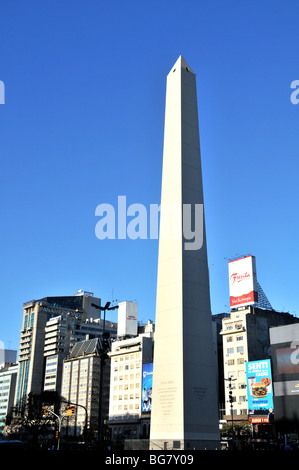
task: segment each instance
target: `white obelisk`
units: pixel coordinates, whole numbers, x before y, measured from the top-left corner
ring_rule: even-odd
[[[213,342],[206,240],[203,209],[203,194],[199,137],[196,85],[196,76],[181,55],[167,76],[161,205],[155,332],[153,384],[150,441],[150,449],[212,449],[219,448],[218,406],[216,352]],[[192,217],[192,224],[190,227],[190,213]]]

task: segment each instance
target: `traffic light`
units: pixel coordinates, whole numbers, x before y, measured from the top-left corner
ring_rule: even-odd
[[[45,416],[47,412],[47,407],[43,407],[42,410],[43,416]]]
[[[75,406],[67,406],[66,411],[67,409],[67,416],[70,416],[76,413],[74,412],[76,411]]]
[[[229,394],[229,402],[232,403],[233,401],[233,396],[232,395],[233,393],[230,389]]]
[[[59,431],[56,431],[55,434],[55,438],[58,439],[59,437]]]

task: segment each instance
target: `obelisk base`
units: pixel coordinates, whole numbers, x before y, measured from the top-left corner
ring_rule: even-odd
[[[173,450],[178,451],[183,450],[187,451],[198,450],[221,450],[220,442],[216,436],[215,440],[196,439],[194,440],[174,440],[170,439],[150,440],[149,450],[159,451],[163,450]]]

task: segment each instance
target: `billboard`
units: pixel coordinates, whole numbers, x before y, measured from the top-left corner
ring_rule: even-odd
[[[137,302],[131,301],[125,301],[119,303],[118,313],[118,317],[117,334],[119,337],[128,336],[136,336],[138,329],[138,306]]]
[[[250,421],[257,422],[259,416],[261,421],[267,422],[267,418],[263,418],[261,417],[267,415],[271,412],[273,412],[273,391],[271,367],[271,363],[269,359],[254,361],[250,361],[246,363],[247,398],[248,400],[248,412]]]
[[[292,324],[270,328],[271,359],[272,363],[272,371],[274,391],[275,417],[276,426],[284,433],[286,425],[290,429],[297,430],[299,419],[299,323]]]
[[[152,407],[152,394],[153,372],[153,363],[143,363],[142,376],[142,412],[150,412]]]
[[[270,337],[272,356],[273,368],[274,386],[275,396],[284,396],[288,395],[293,396],[299,396],[299,323],[271,328],[270,331]]]
[[[246,257],[235,260],[229,262],[229,283],[230,303],[230,307],[235,308],[240,306],[251,305],[258,302],[257,282],[256,275],[256,264],[254,256],[246,256]]]

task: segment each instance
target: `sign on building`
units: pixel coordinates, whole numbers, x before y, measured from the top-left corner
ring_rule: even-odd
[[[230,262],[229,263],[229,281],[230,303],[230,308],[235,308],[241,306],[251,305],[258,302],[257,280],[256,275],[256,264],[254,256],[247,256]]]
[[[269,422],[268,417],[269,413],[273,412],[273,389],[271,367],[271,363],[269,359],[264,360],[246,362],[247,397],[248,401],[248,410],[249,420],[252,422]]]
[[[119,337],[126,336],[136,336],[138,333],[138,306],[137,302],[131,301],[125,301],[119,303],[118,314],[118,327],[117,334]]]
[[[142,376],[142,412],[147,412],[151,411],[152,405],[152,395],[153,373],[153,363],[144,363],[143,365]]]

